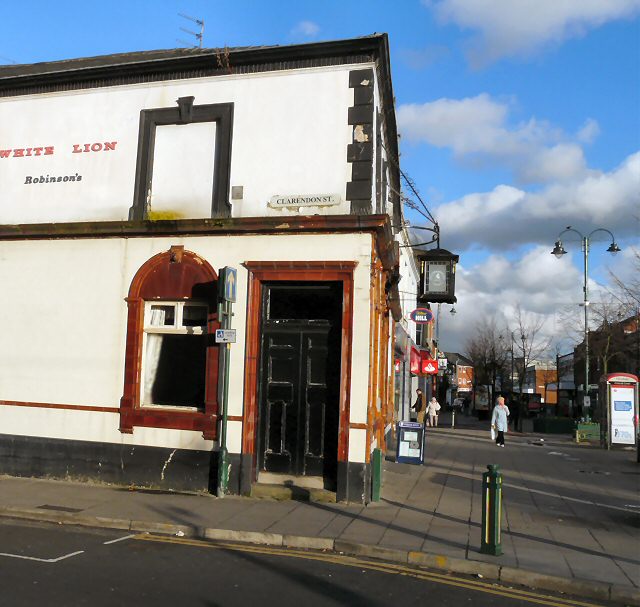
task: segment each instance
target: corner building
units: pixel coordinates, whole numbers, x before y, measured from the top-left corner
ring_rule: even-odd
[[[0,338],[0,474],[78,479],[179,490],[215,491],[222,414],[219,357],[218,279],[221,267],[237,268],[232,326],[237,332],[229,357],[227,448],[231,457],[229,492],[249,495],[255,483],[290,479],[320,483],[340,500],[367,502],[371,494],[373,450],[383,446],[393,419],[393,325],[402,315],[397,285],[402,218],[396,129],[387,36],[378,36],[293,46],[153,51],[0,68],[0,304],[4,320]]]

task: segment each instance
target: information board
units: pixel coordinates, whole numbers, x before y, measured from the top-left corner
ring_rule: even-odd
[[[424,460],[424,427],[420,422],[398,422],[397,431],[397,444],[396,461],[400,463],[418,464],[422,464]]]
[[[635,426],[634,422],[636,405],[635,400],[635,391],[633,386],[611,385],[610,391],[611,444],[635,445]]]

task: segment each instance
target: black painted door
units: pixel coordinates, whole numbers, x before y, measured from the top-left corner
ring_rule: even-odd
[[[340,330],[342,302],[341,283],[273,283],[264,286],[263,302],[260,399],[260,439],[259,462],[260,470],[297,475],[323,476],[328,480],[335,479],[337,456],[337,449],[340,370]]]

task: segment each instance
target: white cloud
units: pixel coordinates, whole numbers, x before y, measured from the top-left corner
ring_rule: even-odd
[[[584,143],[592,143],[599,134],[600,130],[598,123],[592,119],[587,119],[584,124],[579,130],[576,135],[576,138],[580,141]]]
[[[306,37],[310,38],[314,37],[318,34],[320,30],[320,26],[314,22],[307,20],[303,20],[298,23],[294,26],[290,32],[292,36],[297,37]]]
[[[582,147],[572,143],[562,143],[549,148],[541,148],[534,154],[520,168],[520,174],[521,180],[527,183],[536,183],[559,182],[573,179],[577,176],[586,175],[587,167]]]
[[[423,0],[424,4],[432,8],[441,23],[452,23],[477,33],[472,37],[469,58],[472,65],[481,66],[507,56],[530,56],[551,45],[557,45],[567,39],[585,35],[590,30],[612,21],[633,17],[640,12],[640,0]]]
[[[518,181],[526,183],[544,183],[571,180],[585,176],[588,172],[582,148],[560,129],[547,122],[531,118],[525,122],[511,126],[509,122],[510,104],[493,99],[486,92],[476,96],[457,100],[444,98],[422,104],[407,104],[399,106],[397,114],[399,129],[404,139],[410,142],[425,142],[433,146],[450,148],[458,159],[479,162],[497,162],[511,169]],[[590,118],[575,136],[580,141],[592,140],[598,133],[598,124]]]
[[[435,213],[447,242],[447,247],[453,250],[467,249],[474,246],[495,250],[518,247],[526,243],[553,242],[560,231],[567,225],[574,225],[584,232],[604,225],[612,231],[618,240],[638,238],[638,230],[640,210],[640,152],[631,155],[612,171],[607,173],[592,171],[581,179],[568,183],[551,185],[537,192],[528,192],[508,185],[500,185],[489,192],[469,194],[459,199],[439,206]]]

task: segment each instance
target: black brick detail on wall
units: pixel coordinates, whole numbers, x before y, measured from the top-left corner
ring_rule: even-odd
[[[373,159],[373,149],[372,142],[366,142],[362,143],[353,143],[348,145],[347,150],[347,160],[352,163],[362,161],[367,161],[371,163]]]
[[[359,87],[354,89],[354,105],[356,106],[373,104],[374,100],[374,96],[373,87]]]
[[[371,119],[373,115],[373,104],[366,104],[368,105],[355,106],[348,108],[348,125],[367,125],[371,124]]]
[[[364,181],[368,180],[371,181],[373,168],[371,162],[363,161],[351,161],[352,169],[352,181]]]
[[[353,127],[352,132],[352,143],[347,146],[347,160],[352,166],[352,173],[351,180],[346,185],[346,199],[351,202],[350,210],[351,214],[370,214],[374,211],[372,201],[373,160],[374,158],[373,139],[374,109],[374,70],[369,68],[349,71],[349,87],[354,89],[354,105],[348,109],[348,124]]]

